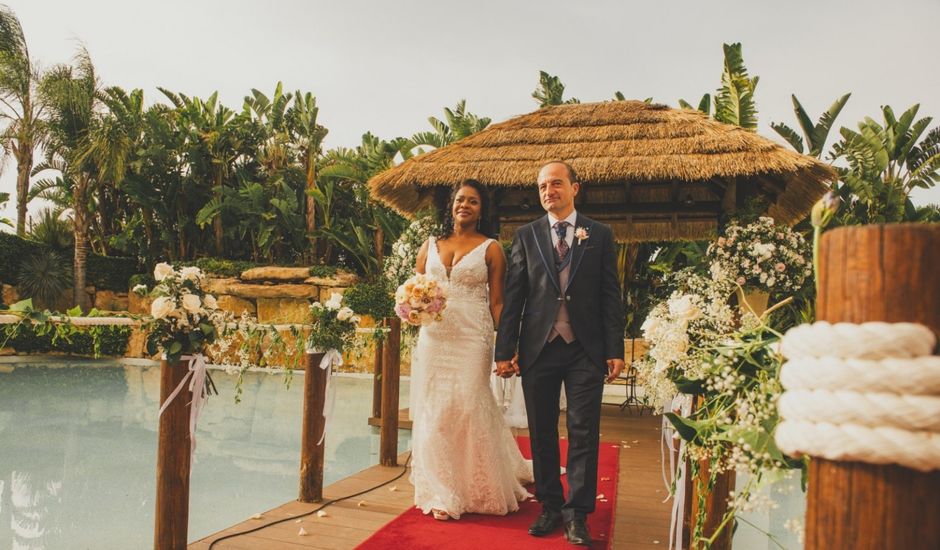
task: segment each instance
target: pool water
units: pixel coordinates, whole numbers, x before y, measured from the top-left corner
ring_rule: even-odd
[[[154,515],[157,413],[159,408],[159,367],[96,362],[52,361],[38,365],[0,364],[0,549],[140,549],[152,547]],[[197,449],[191,477],[189,539],[193,541],[296,498],[298,489],[303,373],[295,373],[288,390],[283,374],[245,373],[241,404],[234,404],[235,377],[214,369],[211,373],[221,395],[212,397],[202,412],[197,433]],[[325,485],[378,463],[379,431],[366,425],[372,402],[372,379],[339,375],[332,378],[336,393],[336,408],[326,439]],[[399,450],[409,449],[410,431],[400,431]],[[401,403],[407,403],[408,385],[403,379]]]

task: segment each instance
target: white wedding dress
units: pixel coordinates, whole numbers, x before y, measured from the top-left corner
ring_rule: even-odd
[[[426,274],[440,281],[447,288],[447,304],[442,320],[421,328],[413,354],[411,388],[413,465],[411,478],[415,489],[415,505],[425,513],[440,509],[455,519],[465,512],[502,515],[518,510],[518,502],[531,496],[522,486],[533,481],[531,463],[524,459],[490,388],[490,374],[493,362],[494,328],[488,301],[488,269],[485,262],[485,252],[492,240],[487,240],[459,260],[448,275],[438,255],[436,240],[432,237],[429,241]]]

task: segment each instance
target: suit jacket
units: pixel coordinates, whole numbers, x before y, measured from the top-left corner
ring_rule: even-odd
[[[503,308],[497,334],[495,360],[510,360],[518,350],[520,369],[531,367],[543,348],[556,318],[562,300],[566,301],[572,329],[591,361],[606,371],[606,358],[624,358],[624,315],[616,264],[616,255],[613,234],[610,228],[578,213],[576,228],[586,228],[589,236],[580,243],[576,237],[572,245],[569,280],[566,288],[560,287],[549,223],[544,216],[518,229],[514,236],[508,265]]]

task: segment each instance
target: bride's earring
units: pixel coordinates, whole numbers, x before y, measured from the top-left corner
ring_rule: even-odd
[[[481,226],[481,220],[479,217],[476,225],[476,229],[479,230],[480,230]]]

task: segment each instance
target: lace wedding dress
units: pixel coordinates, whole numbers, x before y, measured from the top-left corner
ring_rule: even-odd
[[[485,262],[485,252],[492,240],[488,240],[460,259],[448,274],[438,255],[436,240],[432,237],[429,242],[426,274],[447,285],[448,301],[441,321],[421,328],[413,356],[411,381],[413,481],[416,506],[425,513],[440,509],[455,519],[467,512],[502,515],[518,510],[518,502],[530,496],[522,485],[533,481],[531,463],[524,460],[490,389],[490,378],[494,348],[494,328],[488,301],[488,269]]]

